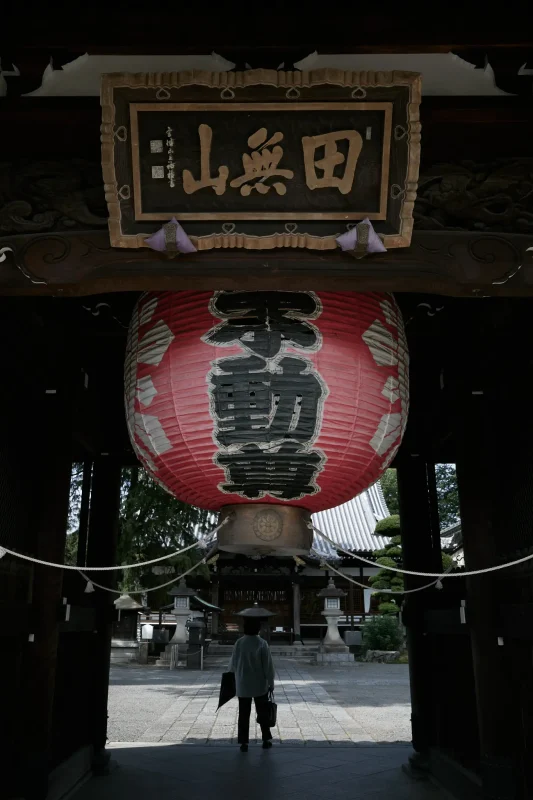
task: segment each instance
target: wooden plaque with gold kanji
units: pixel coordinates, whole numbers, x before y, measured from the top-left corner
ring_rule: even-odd
[[[142,247],[146,238],[174,216],[199,250],[218,248],[266,249],[292,247],[328,250],[337,248],[336,237],[367,217],[388,248],[410,245],[413,205],[416,193],[420,151],[420,75],[406,72],[349,72],[327,69],[310,72],[285,72],[269,70],[216,73],[203,72],[105,75],[102,86],[102,160],[112,246]]]

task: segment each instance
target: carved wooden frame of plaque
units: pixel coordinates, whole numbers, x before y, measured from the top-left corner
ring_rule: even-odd
[[[326,107],[335,104],[360,102],[361,107],[386,101],[382,90],[404,87],[408,94],[406,125],[394,125],[391,134],[391,147],[400,142],[407,148],[404,186],[396,184],[395,195],[389,194],[388,201],[399,202],[399,231],[380,235],[387,249],[410,246],[413,225],[413,208],[416,195],[420,155],[420,133],[419,108],[421,93],[421,79],[418,73],[397,71],[387,72],[347,71],[327,68],[314,71],[290,72],[261,69],[242,72],[215,72],[199,71],[139,74],[115,73],[103,76],[101,97],[102,113],[102,166],[109,217],[110,240],[113,247],[137,248],[146,246],[144,241],[152,232],[125,232],[123,223],[129,215],[130,225],[137,222],[134,206],[134,183],[140,179],[133,174],[131,150],[132,146],[129,107],[139,103],[177,105],[185,104],[249,105],[262,103],[270,107],[296,103],[304,105],[320,100]],[[271,249],[284,247],[334,251],[338,246],[335,238],[347,228],[340,219],[336,233],[321,236],[306,231],[298,232],[296,223],[286,223],[284,232],[270,232],[264,235],[235,231],[236,225],[227,221],[231,212],[196,214],[196,219],[204,218],[226,220],[220,224],[221,230],[195,236],[186,223],[191,239],[199,251],[222,248]],[[131,99],[122,101],[122,109],[127,103],[128,113],[117,116],[116,90],[128,91]],[[279,224],[283,224],[285,218],[303,220],[302,214],[280,212]],[[382,182],[389,181],[388,166],[383,164]],[[252,218],[267,220],[271,215],[255,212]],[[259,95],[259,90],[266,91],[265,86],[271,90],[267,97]],[[184,219],[191,219],[192,214],[186,213]],[[327,94],[319,90],[329,86]],[[171,216],[161,216],[161,222]]]

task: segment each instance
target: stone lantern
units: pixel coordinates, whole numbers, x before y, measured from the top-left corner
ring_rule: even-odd
[[[117,619],[113,624],[112,635],[111,658],[112,662],[130,662],[138,659],[139,643],[137,637],[138,616],[143,607],[128,594],[122,594],[114,602],[114,606],[118,613]]]
[[[324,609],[321,613],[325,617],[328,624],[326,635],[323,641],[323,648],[326,653],[349,653],[349,649],[344,643],[339,633],[338,624],[339,618],[342,614],[340,603],[341,597],[345,597],[347,593],[336,587],[332,578],[330,578],[328,586],[320,591],[316,596],[320,598],[324,598]]]
[[[256,601],[253,606],[236,613],[236,616],[243,618],[259,618],[261,623],[260,636],[270,643],[270,627],[268,623],[269,618],[276,615],[275,612],[272,612],[262,607],[259,607]]]
[[[181,579],[179,585],[168,592],[170,596],[174,597],[174,608],[172,612],[176,619],[176,629],[174,635],[168,644],[185,644],[187,640],[186,620],[191,616],[190,603],[191,597],[195,595],[195,591],[187,587],[184,579]]]

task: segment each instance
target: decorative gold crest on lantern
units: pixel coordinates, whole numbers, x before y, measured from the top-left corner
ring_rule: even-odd
[[[267,509],[258,512],[255,517],[253,524],[253,528],[255,533],[258,538],[264,541],[271,541],[280,537],[283,529],[283,520],[280,514],[273,509]]]

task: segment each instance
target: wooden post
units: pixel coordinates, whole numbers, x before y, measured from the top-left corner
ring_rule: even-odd
[[[121,479],[121,464],[111,457],[100,456],[94,461],[93,482],[91,501],[87,555],[88,566],[106,566],[116,563],[116,551]],[[114,615],[113,601],[116,595],[97,589],[94,595],[96,608],[96,630],[94,640],[94,668],[91,688],[93,696],[92,708],[93,712],[89,724],[91,728],[91,738],[94,749],[94,768],[96,772],[105,773],[110,759],[105,751],[107,731],[107,712],[112,623]],[[103,585],[115,588],[119,573],[115,571],[93,572],[94,580]]]
[[[415,571],[439,572],[442,568],[441,552],[436,550],[435,538],[432,534],[432,522],[434,518],[433,495],[429,490],[431,470],[435,468],[422,457],[407,453],[397,467],[398,487],[402,542],[402,556],[404,568]],[[412,712],[412,735],[413,747],[419,756],[410,762],[412,766],[427,769],[427,758],[433,738],[433,704],[432,695],[435,690],[431,673],[431,656],[424,631],[423,611],[427,605],[428,592],[424,591],[405,596],[403,608],[403,620],[407,630]],[[405,575],[404,580],[406,589],[412,589],[427,583],[427,579]]]
[[[397,458],[397,469],[400,527],[402,546],[402,561],[405,569],[424,572],[441,572],[442,566],[439,524],[432,449],[434,437],[432,412],[440,392],[440,374],[439,353],[435,351],[433,338],[427,328],[421,327],[416,334],[411,330],[410,345],[410,408],[409,419],[403,442]],[[424,612],[431,600],[431,589],[406,595],[403,601],[402,618],[407,631],[407,643],[411,692],[413,745],[416,755],[410,759],[411,768],[425,771],[429,770],[429,749],[435,738],[435,688],[432,673],[432,660],[424,625]],[[414,589],[428,583],[428,579],[405,575],[404,579],[405,589]]]
[[[520,354],[519,338],[512,336],[506,353],[497,335],[492,338],[491,323],[474,318],[471,322],[470,339],[462,338],[456,351],[458,361],[464,359],[461,372],[455,378],[453,403],[455,440],[457,448],[457,472],[466,570],[476,570],[502,563],[501,554],[506,548],[505,540],[513,537],[513,527],[528,515],[531,484],[525,476],[531,457],[531,423],[529,419],[529,399],[523,381],[530,353]],[[522,796],[519,787],[521,736],[525,734],[527,713],[515,693],[512,679],[511,642],[502,639],[503,647],[499,644],[500,605],[505,602],[499,583],[503,576],[494,573],[466,579],[466,621],[470,629],[480,745],[480,767],[484,797],[506,800],[529,796],[527,789]],[[521,602],[518,594],[513,602]],[[529,675],[531,665],[529,648]]]
[[[349,581],[348,584],[348,590],[349,594],[348,599],[350,618],[350,630],[354,631],[354,584]]]
[[[363,624],[366,620],[365,601],[365,599],[364,590],[362,589],[363,598],[362,599],[362,620]],[[364,568],[362,564],[361,564],[359,568],[359,572],[360,582],[364,584]]]
[[[58,640],[58,616],[60,607],[63,576],[62,570],[41,566],[35,566],[32,599],[33,616],[30,635],[32,639],[28,642],[26,667],[31,675],[26,697],[26,707],[28,711],[25,746],[30,757],[29,771],[36,770],[31,780],[38,785],[47,778],[51,754],[52,720]],[[32,553],[38,558],[58,563],[63,563],[67,527],[71,470],[70,459],[56,437],[41,475],[42,483],[42,495],[34,500],[39,511],[36,521],[37,531],[36,546]],[[46,424],[53,427],[50,416]],[[60,433],[61,423],[55,431]]]
[[[488,575],[466,579],[466,620],[470,627],[481,750],[481,766],[486,797],[514,800],[515,770],[514,734],[509,728],[509,711],[512,707],[512,695],[506,675],[504,649],[498,646],[498,600],[494,594],[497,587],[493,576]],[[463,411],[465,423],[469,423],[469,429],[464,431],[468,445],[458,458],[457,475],[459,485],[465,564],[467,570],[483,569],[499,562],[492,525],[490,502],[487,491],[486,470],[492,469],[493,459],[484,453],[482,428],[483,424],[482,399],[470,405],[477,406],[477,413]],[[496,783],[499,787],[505,782],[510,790],[508,794],[487,794]]]
[[[300,585],[298,581],[294,581],[292,584],[293,596],[293,624],[294,642],[301,644],[301,600]]]
[[[71,388],[65,354],[58,345],[55,359],[46,364],[41,380],[35,387],[33,416],[39,419],[39,427],[35,426],[32,448],[36,460],[28,462],[27,469],[30,473],[37,473],[32,500],[33,510],[33,541],[27,549],[36,558],[62,564],[64,560],[72,463],[70,453],[70,412]],[[54,760],[54,735],[59,733],[53,730],[53,715],[57,657],[59,639],[58,626],[62,598],[63,571],[57,568],[35,565],[33,571],[32,605],[28,641],[22,664],[24,695],[21,711],[25,730],[23,759],[26,763],[20,783],[31,797],[45,797],[47,793],[48,774]]]
[[[213,577],[211,591],[211,603],[214,605],[219,606],[219,581],[217,577]],[[211,635],[212,639],[218,638],[219,624],[219,612],[212,611],[211,620]]]

